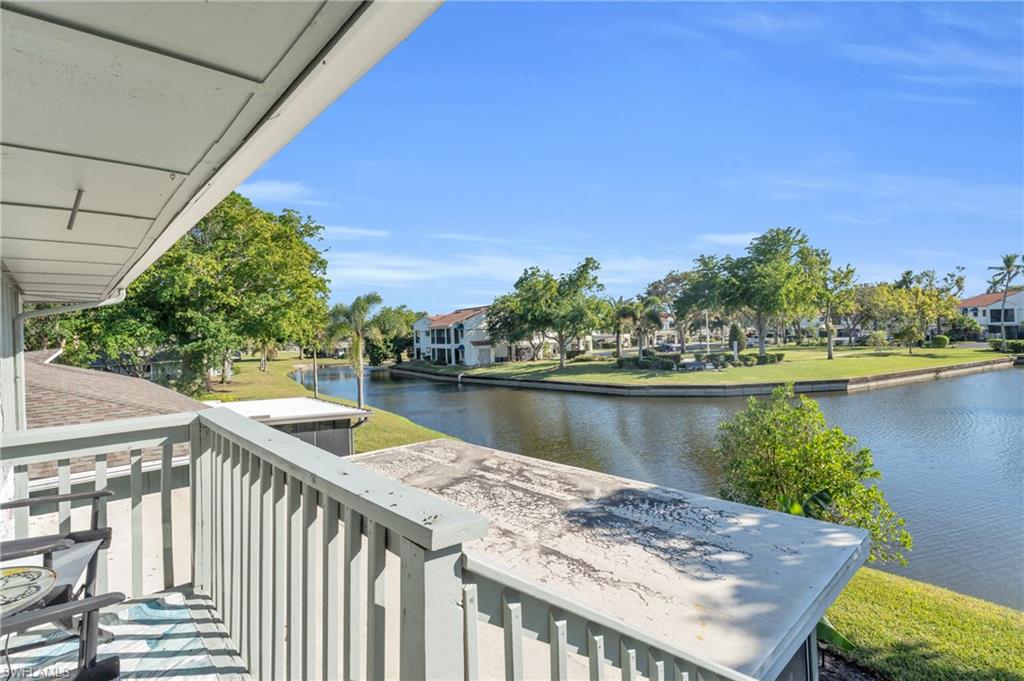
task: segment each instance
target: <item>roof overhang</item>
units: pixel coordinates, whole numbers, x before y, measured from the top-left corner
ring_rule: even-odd
[[[2,38],[2,108],[0,112],[0,257],[27,302],[83,302],[105,300],[133,281],[225,196],[232,191],[408,35],[438,7],[440,2],[214,2],[4,2],[0,11]]]

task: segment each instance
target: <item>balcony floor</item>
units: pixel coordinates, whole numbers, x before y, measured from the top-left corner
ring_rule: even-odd
[[[155,594],[126,602],[101,615],[101,628],[113,634],[114,641],[99,646],[99,658],[115,655],[120,657],[121,677],[127,679],[174,679],[178,681],[212,681],[217,679],[240,680],[250,678],[242,663],[232,651],[230,642],[206,599],[192,595],[188,589],[182,589]],[[44,669],[49,678],[61,678],[61,672],[73,670],[77,663],[77,642],[66,642],[10,656],[11,678],[30,678]],[[11,646],[50,637],[61,637],[64,633],[55,629],[48,631],[37,629],[32,634],[11,638]]]

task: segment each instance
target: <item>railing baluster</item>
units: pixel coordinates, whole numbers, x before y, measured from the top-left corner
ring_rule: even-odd
[[[302,543],[302,609],[304,620],[302,631],[302,645],[304,652],[304,659],[302,667],[302,679],[315,679],[318,669],[316,663],[317,624],[316,609],[317,586],[316,545],[316,525],[318,501],[318,490],[306,484],[303,491],[303,529],[304,535]]]
[[[505,681],[522,681],[523,677],[522,622],[522,607],[517,595],[507,591],[502,594],[503,614],[504,645]]]
[[[227,600],[225,594],[225,565],[228,548],[226,520],[229,494],[228,475],[230,462],[224,450],[224,439],[221,435],[214,433],[214,439],[217,500],[216,506],[217,512],[213,522],[216,531],[215,542],[215,553],[216,557],[215,566],[215,594],[218,613],[222,624],[226,624],[226,614]]]
[[[143,592],[143,555],[142,510],[142,450],[135,449],[130,451],[130,473],[131,517],[132,582],[131,586],[133,597],[140,597]]]
[[[551,607],[548,614],[549,620],[550,672],[551,681],[567,681],[567,621],[556,608]]]
[[[108,550],[104,549],[98,552],[97,567],[97,593],[102,594],[108,592]],[[95,480],[94,489],[101,490],[107,486],[107,454],[96,455],[95,464]],[[97,520],[97,527],[107,527],[107,502],[100,502]]]
[[[362,517],[358,512],[346,507],[344,513],[344,594],[343,639],[344,680],[349,681],[362,677],[362,664],[360,644],[360,632],[361,614],[360,599],[362,588],[362,566],[361,562],[362,544]]]
[[[635,647],[629,645],[625,637],[620,637],[620,657],[621,675],[622,681],[636,681],[637,677],[637,655]]]
[[[172,511],[171,502],[172,480],[172,461],[173,445],[170,441],[163,445],[161,461],[160,491],[161,497],[162,554],[163,562],[163,583],[165,590],[174,586],[173,550]]]
[[[260,553],[261,539],[261,461],[255,454],[250,452],[248,520],[249,525],[247,578],[248,594],[246,605],[248,612],[248,626],[247,630],[248,652],[247,662],[249,669],[258,671],[260,667],[259,661],[260,641],[261,581],[260,569],[262,565]]]
[[[590,681],[604,681],[605,656],[604,649],[604,635],[598,634],[596,628],[588,624],[587,629],[587,633],[589,664],[589,675]]]
[[[367,617],[367,678],[371,681],[382,681],[385,677],[385,653],[386,649],[385,630],[386,607],[385,602],[386,528],[375,521],[368,521],[367,533],[368,541],[368,576],[367,580],[368,590],[367,602],[368,606]]]
[[[648,677],[649,681],[667,681],[665,675],[665,665],[664,661],[658,658],[653,648],[648,648]]]
[[[249,452],[239,446],[237,450],[238,454],[238,485],[235,501],[238,516],[235,527],[236,532],[234,545],[236,553],[235,594],[236,594],[235,621],[236,632],[234,638],[238,645],[239,656],[250,666],[250,644],[248,626],[249,622],[248,611],[249,595],[248,584],[251,572],[251,563],[249,559],[249,548],[250,498],[249,487],[251,480]]]
[[[235,651],[239,654],[245,654],[242,645],[242,573],[242,518],[244,514],[242,500],[242,483],[241,450],[240,445],[231,442],[231,465],[232,469],[231,486],[231,509],[232,513],[231,530],[231,561],[230,566],[231,580],[230,636],[235,645]]]
[[[67,459],[60,459],[57,464],[58,472],[58,494],[69,494],[71,490],[70,477],[70,461]],[[68,501],[58,503],[59,534],[65,534],[71,531],[71,503]]]
[[[14,499],[21,499],[28,498],[29,494],[28,487],[28,469],[27,465],[16,465],[13,472],[14,478]],[[29,520],[29,507],[15,509],[14,516],[15,538],[20,539],[27,538],[28,534]]]
[[[301,609],[302,601],[302,548],[303,536],[301,502],[302,483],[299,479],[288,476],[288,548],[286,554],[289,558],[288,563],[288,590],[287,627],[288,655],[287,671],[289,679],[298,680],[303,679],[302,672],[303,651],[301,630],[303,621]]]
[[[339,678],[340,630],[339,600],[342,540],[339,530],[340,506],[336,500],[326,497],[323,509],[323,571],[324,575],[322,653],[323,678],[327,681]]]
[[[200,593],[208,592],[205,579],[204,558],[206,524],[203,501],[206,496],[203,491],[207,478],[199,471],[202,464],[200,438],[201,428],[198,420],[194,420],[189,427],[189,459],[188,476],[191,530],[191,579],[194,591]],[[161,479],[165,478],[162,471]]]
[[[274,583],[273,579],[274,551],[274,512],[273,483],[274,471],[269,461],[262,461],[260,479],[260,523],[261,533],[259,542],[260,582],[258,604],[259,620],[259,678],[272,678],[274,674],[273,666],[274,616],[275,605],[273,595]]]
[[[272,558],[273,562],[273,618],[272,673],[269,678],[281,679],[286,678],[288,605],[287,580],[290,562],[287,550],[289,545],[287,533],[288,498],[286,492],[286,473],[275,468],[273,476],[273,488],[274,510],[273,516],[274,534]]]
[[[465,681],[476,681],[479,677],[478,607],[478,596],[477,585],[472,583],[463,584],[463,608],[464,616],[463,620],[465,648]]]

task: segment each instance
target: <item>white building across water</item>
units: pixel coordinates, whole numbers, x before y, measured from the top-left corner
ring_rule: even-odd
[[[422,317],[414,323],[413,358],[449,365],[479,366],[507,360],[510,355],[509,343],[490,338],[487,328],[487,305],[458,309],[450,313]]]

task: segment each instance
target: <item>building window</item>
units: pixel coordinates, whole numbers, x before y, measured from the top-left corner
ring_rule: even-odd
[[[986,309],[982,309],[981,311],[982,317],[987,316],[987,311]]]

